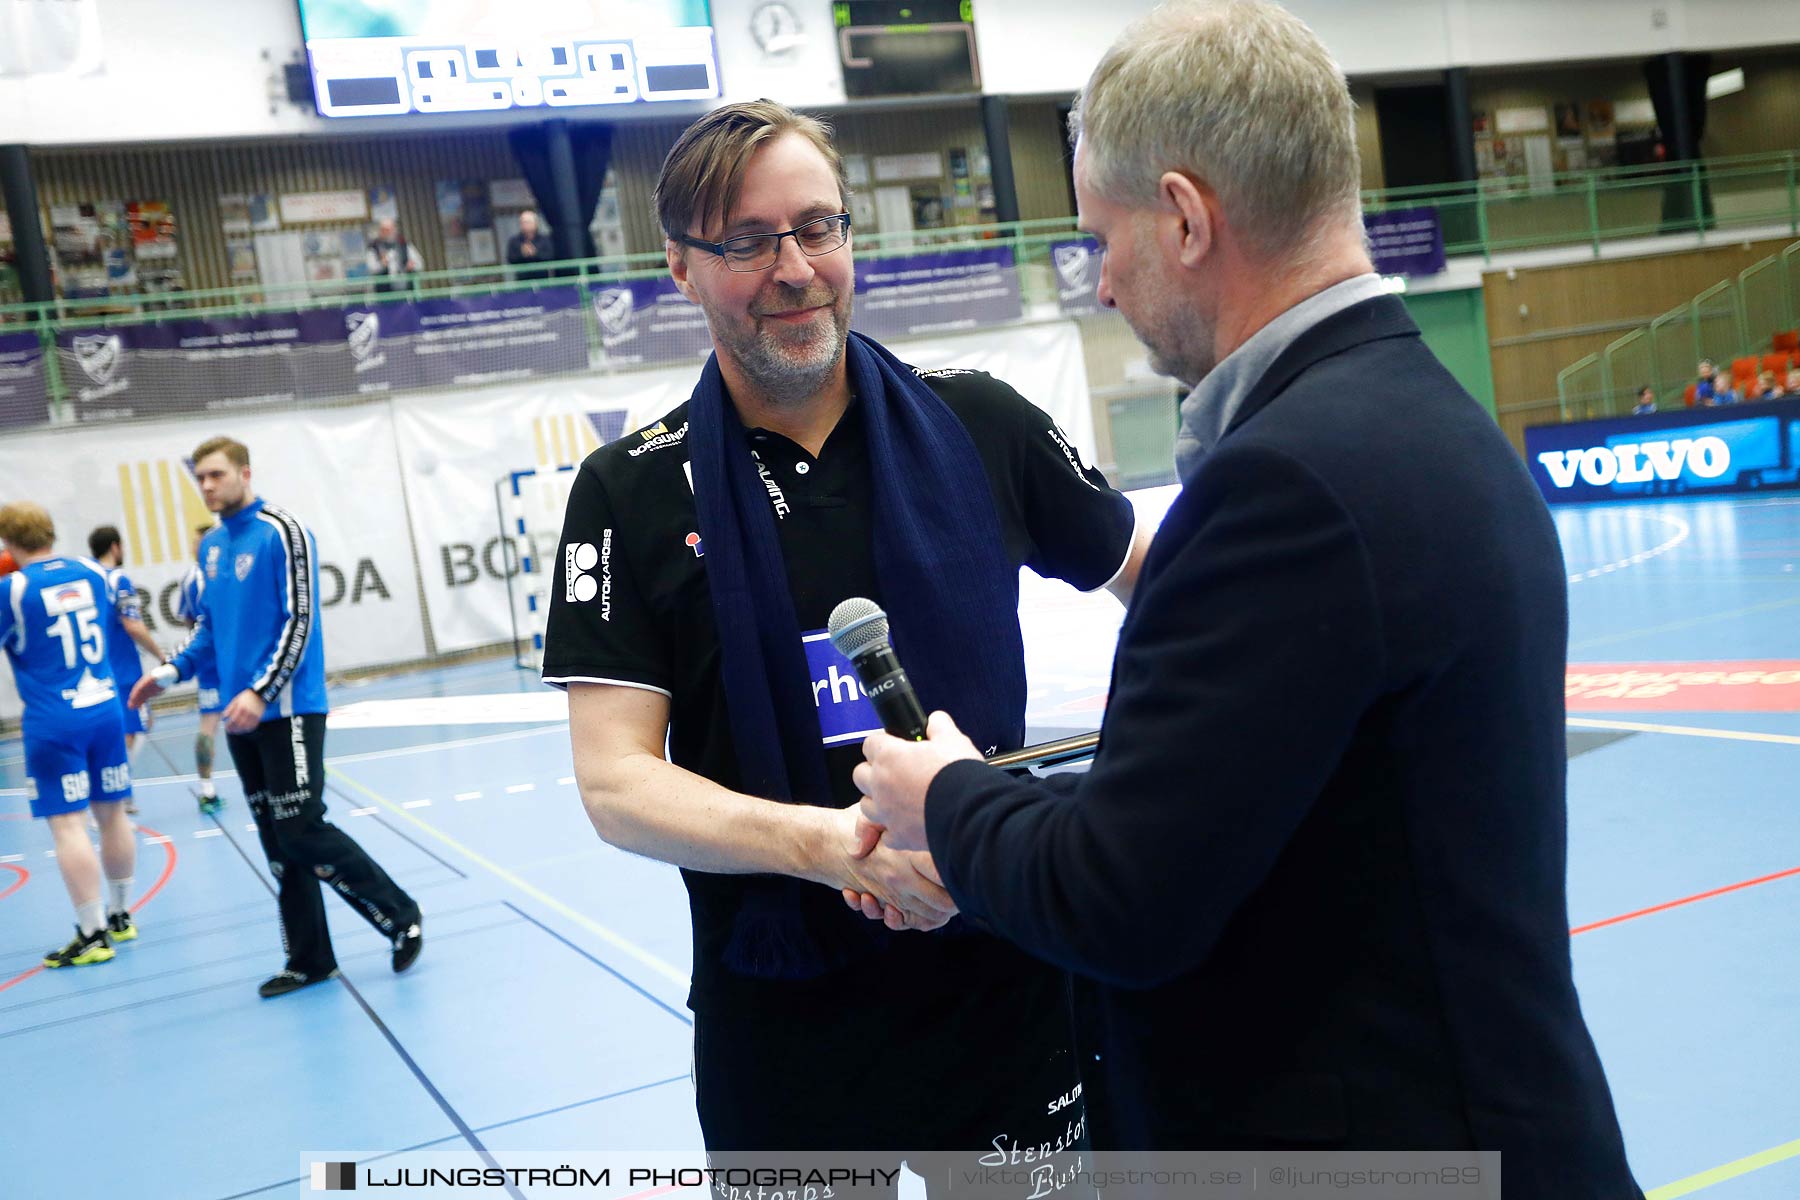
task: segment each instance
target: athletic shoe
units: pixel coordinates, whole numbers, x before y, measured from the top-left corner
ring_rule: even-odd
[[[323,975],[308,975],[290,970],[284,969],[261,984],[258,989],[259,995],[265,999],[283,995],[333,978],[338,974],[335,969]]]
[[[77,926],[77,936],[64,947],[45,956],[42,961],[43,966],[51,969],[74,965],[91,965],[111,960],[115,956],[106,931],[103,927],[92,934],[82,934]]]
[[[114,943],[137,939],[138,929],[130,912],[108,914],[107,923],[107,930],[110,940]]]
[[[223,804],[222,799],[216,795],[201,795],[198,801],[199,811],[204,815],[214,815],[221,811]]]
[[[392,970],[396,973],[404,972],[416,961],[422,949],[422,934],[420,922],[416,920],[405,931],[394,938],[391,962]]]

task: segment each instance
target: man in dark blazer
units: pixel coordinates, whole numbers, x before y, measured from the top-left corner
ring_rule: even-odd
[[[1091,78],[1077,109],[1076,188],[1082,223],[1106,248],[1098,296],[1128,319],[1158,368],[1191,385],[1176,451],[1183,488],[1155,538],[1121,632],[1099,752],[1086,775],[1021,780],[983,765],[944,713],[923,743],[872,736],[857,774],[867,818],[895,848],[927,848],[960,911],[1080,978],[1095,1146],[1152,1150],[1288,1149],[1501,1151],[1506,1200],[1624,1200],[1641,1196],[1627,1165],[1612,1101],[1572,983],[1567,912],[1563,678],[1567,627],[1565,571],[1553,525],[1524,467],[1491,420],[1426,349],[1414,324],[1373,273],[1362,239],[1351,105],[1342,75],[1307,27],[1272,4],[1241,2],[1162,8],[1122,35]]]

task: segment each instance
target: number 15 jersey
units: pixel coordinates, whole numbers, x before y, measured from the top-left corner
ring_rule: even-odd
[[[22,729],[27,738],[57,738],[61,733],[82,731],[99,721],[116,719],[117,689],[109,663],[106,639],[107,617],[117,601],[103,569],[86,559],[55,557],[27,565],[0,580],[0,643],[7,651],[24,706]]]

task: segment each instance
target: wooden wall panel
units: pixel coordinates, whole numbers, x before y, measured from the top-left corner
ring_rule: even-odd
[[[1524,425],[1557,420],[1556,375],[1568,366],[1721,281],[1735,278],[1741,270],[1791,244],[1789,238],[1678,253],[1540,268],[1487,272],[1482,279],[1497,405],[1502,427],[1516,437]],[[1528,413],[1508,412],[1526,405],[1540,406]],[[1631,387],[1636,381],[1615,381]]]
[[[1009,130],[1021,221],[1073,217],[1075,211],[1064,156],[1065,143],[1058,104],[1054,101],[1016,101],[1009,102]]]
[[[502,133],[471,131],[422,137],[344,138],[179,145],[124,149],[39,150],[32,161],[44,205],[114,200],[167,200],[175,214],[181,268],[189,289],[227,287],[230,280],[218,203],[220,193],[285,193],[392,186],[396,192],[402,226],[433,270],[445,267],[442,234],[436,207],[436,181],[517,177],[519,172]]]

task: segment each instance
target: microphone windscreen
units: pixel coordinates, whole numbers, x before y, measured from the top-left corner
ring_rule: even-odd
[[[872,601],[858,596],[841,601],[832,611],[828,619],[828,634],[835,648],[845,657],[853,660],[872,647],[886,647],[889,641],[889,626],[886,614]]]

